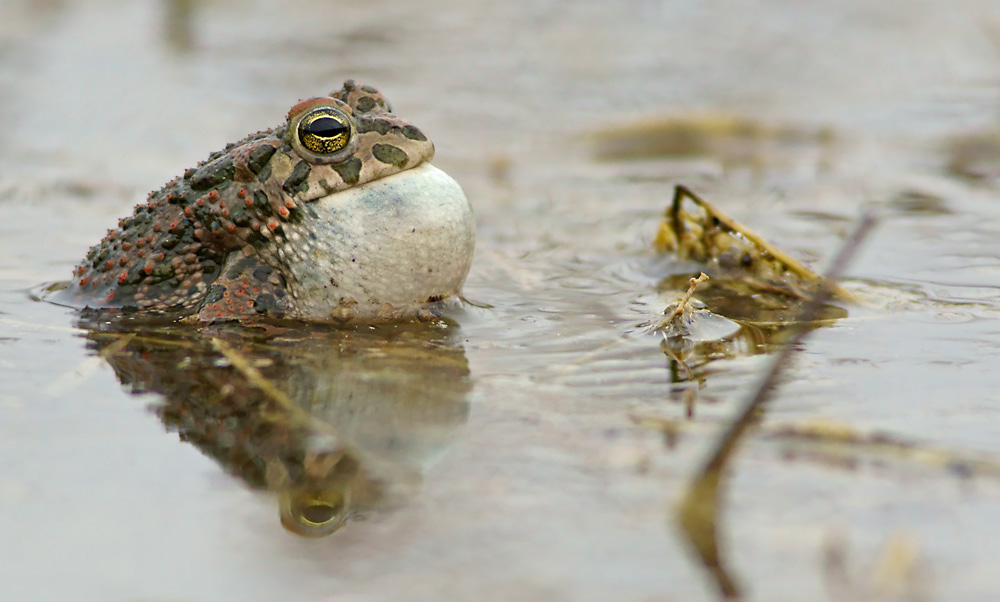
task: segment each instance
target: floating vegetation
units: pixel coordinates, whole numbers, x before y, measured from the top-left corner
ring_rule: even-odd
[[[946,169],[952,175],[971,180],[993,180],[1000,177],[1000,132],[994,130],[985,132],[952,137],[945,143]]]
[[[830,128],[812,128],[773,124],[734,115],[717,113],[658,117],[642,119],[600,131],[593,135],[598,158],[609,160],[624,160],[657,157],[685,158],[692,157],[712,157],[727,165],[749,165],[755,167],[766,165],[782,154],[808,147],[827,148],[834,142],[835,136]]]
[[[665,317],[651,324],[648,330],[662,335],[661,349],[671,360],[671,381],[675,382],[699,380],[699,369],[715,359],[765,353],[778,349],[800,328],[811,329],[828,325],[847,316],[847,309],[825,301],[812,313],[807,324],[802,324],[805,306],[823,290],[824,297],[850,303],[853,298],[848,292],[809,269],[683,186],[676,186],[672,202],[659,226],[654,246],[659,252],[676,254],[680,260],[699,262],[703,270],[694,276],[687,273],[669,275],[658,283],[658,290],[665,294],[686,290],[679,300],[664,309]]]
[[[802,300],[811,298],[820,286],[829,286],[832,298],[850,302],[854,298],[847,292],[811,270],[682,185],[675,186],[673,200],[660,224],[653,246],[661,252],[675,252],[680,259],[696,261],[707,265],[711,276],[726,279],[729,286],[740,286],[753,293]]]

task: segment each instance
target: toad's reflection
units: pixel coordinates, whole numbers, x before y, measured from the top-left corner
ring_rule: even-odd
[[[416,491],[425,470],[468,417],[467,394],[471,387],[467,360],[448,323],[399,325],[345,330],[310,328],[255,330],[234,326],[197,330],[129,324],[128,328],[90,321],[89,345],[110,363],[124,387],[135,393],[156,392],[164,398],[152,408],[169,431],[174,431],[254,489],[278,493],[282,525],[296,534],[313,537],[329,535],[369,509],[390,506]]]

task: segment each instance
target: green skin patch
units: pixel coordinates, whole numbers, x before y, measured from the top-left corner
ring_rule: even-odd
[[[372,149],[372,153],[375,158],[384,163],[389,164],[401,169],[407,165],[409,159],[405,151],[395,146],[387,144],[375,144]]]

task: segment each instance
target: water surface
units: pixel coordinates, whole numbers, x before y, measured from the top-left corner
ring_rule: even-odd
[[[0,7],[0,294],[0,589],[5,599],[158,600],[296,599],[393,600],[683,600],[714,599],[716,590],[675,529],[672,508],[708,447],[765,367],[767,355],[742,354],[701,364],[696,405],[690,418],[670,360],[643,327],[673,299],[658,284],[693,268],[656,255],[650,245],[675,183],[687,184],[797,258],[822,267],[863,209],[875,209],[883,221],[850,268],[845,286],[861,299],[842,320],[814,332],[794,359],[761,427],[830,419],[967,457],[998,457],[1000,313],[997,180],[948,171],[955,138],[994,132],[1000,96],[996,6],[989,2],[694,3],[508,2],[153,2],[7,0]],[[30,299],[38,284],[66,278],[89,246],[146,194],[227,142],[277,122],[297,99],[327,92],[348,77],[372,83],[437,143],[436,164],[462,183],[478,214],[477,255],[464,293],[474,304],[441,324],[344,336],[305,328],[273,343],[331,349],[325,364],[240,347],[273,379],[283,369],[285,391],[337,425],[347,423],[337,408],[370,413],[369,425],[394,422],[399,431],[366,439],[356,430],[335,435],[361,450],[369,481],[350,481],[359,515],[330,537],[306,540],[281,529],[275,482],[242,477],[164,418],[178,374],[160,380],[149,362],[121,363],[72,311]],[[897,587],[904,599],[990,599],[999,588],[993,561],[1000,553],[1000,491],[992,477],[968,477],[922,461],[888,460],[874,451],[846,464],[761,435],[751,437],[734,465],[722,514],[726,557],[751,599],[810,600],[854,586],[854,599]],[[725,139],[696,154],[606,161],[591,133],[624,124],[712,113],[769,126],[731,152]],[[917,559],[904,571],[877,576],[886,543],[903,540]],[[672,447],[641,418],[687,421],[688,427]],[[821,560],[845,540],[848,585]],[[383,401],[346,406],[330,401],[346,390]],[[774,130],[827,133],[793,140]],[[396,352],[418,365],[409,380]],[[448,386],[427,382],[427,374],[444,374]],[[394,486],[377,495],[367,482]]]

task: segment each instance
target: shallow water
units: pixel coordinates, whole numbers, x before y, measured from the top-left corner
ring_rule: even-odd
[[[951,138],[996,130],[1000,96],[999,10],[992,2],[690,3],[513,2],[211,3],[6,0],[0,7],[0,244],[0,589],[3,599],[161,600],[382,599],[713,600],[716,589],[676,529],[672,507],[717,435],[768,363],[768,355],[739,354],[699,365],[697,403],[688,421],[683,389],[657,339],[643,330],[674,297],[658,291],[662,278],[698,269],[654,254],[650,245],[674,184],[685,183],[792,255],[822,267],[863,209],[875,209],[882,222],[851,265],[845,286],[860,299],[845,318],[811,333],[784,376],[760,427],[829,419],[973,459],[999,457],[998,416],[1000,192],[995,179],[966,179],[947,170]],[[304,540],[280,528],[278,496],[229,470],[207,447],[182,441],[163,417],[183,379],[144,355],[131,364],[95,354],[105,343],[69,310],[31,300],[38,284],[64,279],[92,243],[151,190],[231,140],[277,122],[297,99],[326,92],[350,76],[376,85],[437,143],[436,164],[462,183],[478,214],[477,254],[464,294],[474,303],[441,324],[345,336],[312,328],[283,334],[276,345],[338,349],[319,363],[248,345],[241,350],[328,424],[358,428],[335,434],[360,450],[368,479],[349,483],[358,515],[330,537]],[[1000,588],[993,563],[1000,553],[1000,492],[995,479],[872,452],[844,463],[804,445],[752,434],[737,457],[722,505],[722,545],[731,570],[753,600],[813,600],[848,588],[824,560],[844,540],[852,599],[895,594],[902,599],[991,599]],[[827,136],[789,139],[768,129],[748,141],[719,140],[696,155],[605,161],[593,133],[640,120],[711,113]],[[903,540],[917,559],[879,574],[888,542]],[[652,419],[686,420],[680,439],[668,447]],[[236,343],[215,331],[182,342],[192,350],[210,336]],[[353,406],[331,401],[345,391],[358,393]],[[446,385],[425,382],[445,363]],[[364,425],[395,425],[366,439]],[[352,424],[338,411],[369,416]],[[185,361],[165,353],[167,369]]]

